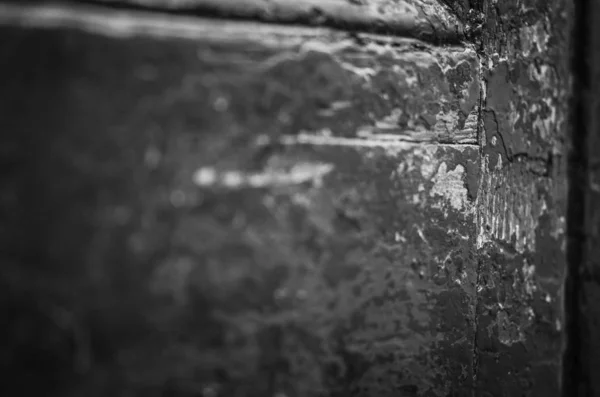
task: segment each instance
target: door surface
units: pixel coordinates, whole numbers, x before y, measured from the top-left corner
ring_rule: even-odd
[[[10,349],[2,371],[10,375],[6,388],[45,395],[257,397],[352,396],[560,396],[564,339],[563,288],[566,266],[567,111],[570,79],[568,54],[571,13],[566,1],[302,0],[292,1],[126,0],[89,2],[3,2],[0,6],[0,137],[3,279],[9,326],[2,331]]]

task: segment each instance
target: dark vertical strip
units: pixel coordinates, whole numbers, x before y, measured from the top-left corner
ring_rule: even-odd
[[[588,18],[592,0],[577,0],[574,4],[574,14],[572,36],[571,68],[573,77],[570,131],[571,147],[568,159],[568,177],[569,181],[567,219],[567,274],[565,286],[566,337],[567,341],[563,365],[563,397],[590,396],[589,381],[590,374],[586,358],[584,318],[581,310],[583,287],[582,274],[585,258],[586,183],[588,170],[588,156],[587,149],[589,134],[589,107],[588,92],[590,81],[589,49],[591,33]]]

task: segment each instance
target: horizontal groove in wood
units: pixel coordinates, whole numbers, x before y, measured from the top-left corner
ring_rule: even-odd
[[[92,11],[87,7],[38,6],[26,8],[0,5],[0,25],[51,28],[59,41],[70,37],[89,56],[105,59],[102,64],[86,65],[82,72],[110,81],[115,78],[110,61],[123,64],[130,76],[124,80],[124,88],[143,97],[139,71],[151,70],[157,104],[161,96],[186,103],[182,108],[174,107],[171,111],[183,120],[195,117],[184,110],[195,103],[194,111],[213,115],[215,109],[202,98],[212,90],[215,98],[227,98],[229,117],[223,119],[217,114],[206,119],[222,121],[211,125],[212,132],[222,140],[221,130],[237,130],[256,138],[264,135],[270,140],[281,140],[284,135],[314,136],[336,143],[335,137],[357,139],[365,145],[394,146],[396,141],[420,143],[476,144],[479,95],[479,66],[476,53],[470,48],[430,46],[412,39],[387,39],[367,34],[357,39],[335,30],[302,28],[251,23],[223,23],[213,20],[158,17],[151,14],[133,16],[123,11]],[[166,73],[175,73],[174,78],[196,82],[190,88],[160,78]],[[244,110],[252,103],[262,103],[261,118],[253,117]],[[107,94],[99,82],[86,88],[90,96]],[[7,50],[11,45],[13,30],[2,39]],[[73,28],[94,34],[72,35]],[[78,59],[70,58],[64,62],[78,63]],[[12,57],[5,49],[3,59]],[[160,111],[165,113],[170,106],[165,105]],[[195,126],[207,132],[205,126]],[[41,41],[45,34],[38,33]]]
[[[459,43],[463,38],[464,29],[459,19],[437,0],[267,0],[91,0],[65,0],[61,3],[77,3],[106,6],[120,9],[143,10],[182,15],[201,17],[215,17],[256,20],[262,22],[332,27],[349,31],[391,34],[402,37],[410,37],[437,44]],[[49,3],[43,0],[34,0],[33,3]]]

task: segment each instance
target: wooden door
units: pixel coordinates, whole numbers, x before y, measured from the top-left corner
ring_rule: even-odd
[[[39,395],[259,397],[350,396],[559,396],[561,384],[564,324],[562,288],[566,269],[566,174],[570,9],[566,1],[304,0],[180,0],[1,3],[0,8],[0,112],[3,218],[3,281],[10,326],[2,331],[11,349],[3,371],[11,380],[5,387]]]

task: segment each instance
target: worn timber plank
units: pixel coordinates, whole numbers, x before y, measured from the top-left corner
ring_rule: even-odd
[[[231,75],[228,97],[220,98],[233,106],[248,99],[247,87],[251,86],[252,90],[267,95],[268,101],[278,105],[278,116],[284,120],[277,132],[284,135],[290,133],[314,133],[366,139],[372,137],[385,140],[401,139],[409,141],[475,144],[480,92],[478,76],[479,64],[474,50],[462,47],[433,47],[413,40],[361,35],[358,40],[338,31],[277,27],[204,20],[156,17],[151,14],[138,14],[134,19],[128,12],[116,12],[84,7],[16,7],[0,5],[3,19],[20,26],[80,27],[105,34],[122,37],[147,35],[159,38],[176,37],[201,40],[212,43],[211,74],[221,66]],[[256,123],[269,122],[248,109],[241,119],[223,121],[229,130],[244,130]],[[230,48],[241,43],[248,45],[248,54],[264,54],[262,58],[249,59],[234,52],[222,55],[212,48],[219,44]],[[188,83],[201,86],[203,69],[198,69],[198,78]],[[244,75],[227,69],[248,66]],[[315,119],[303,121],[305,113],[316,113]],[[152,73],[153,63],[147,60],[145,72]],[[268,137],[270,131],[264,127],[261,140]],[[297,63],[309,65],[311,69],[301,70]],[[246,133],[247,138],[259,138]]]
[[[3,8],[0,13],[0,75],[3,79],[0,106],[3,218],[0,240],[4,265],[0,270],[10,327],[1,330],[15,350],[3,370],[11,385],[26,393],[99,396],[125,394],[132,396],[470,396],[473,388],[476,292],[476,207],[479,149],[468,123],[479,104],[478,62],[472,49],[450,47],[440,49],[412,40],[362,36],[357,39],[337,31],[176,19],[159,20],[143,13],[131,18],[120,12],[88,13],[88,8]],[[34,371],[26,358],[37,355]]]

